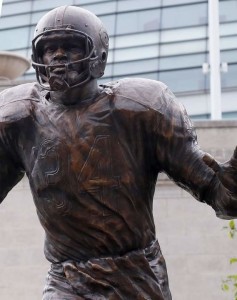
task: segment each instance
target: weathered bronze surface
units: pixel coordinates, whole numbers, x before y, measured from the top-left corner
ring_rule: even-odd
[[[92,76],[87,82],[75,87],[48,91],[37,83],[28,83],[3,91],[0,96],[0,201],[2,201],[15,184],[26,174],[29,180],[39,219],[45,231],[45,256],[52,263],[43,295],[43,300],[76,299],[137,299],[170,300],[171,296],[169,289],[166,267],[156,236],[152,210],[153,197],[158,174],[164,172],[179,185],[191,193],[195,198],[212,206],[218,217],[230,219],[237,217],[236,150],[230,161],[225,164],[220,164],[199,149],[192,125],[183,107],[176,101],[174,96],[163,83],[145,79],[124,79],[98,87],[96,78]],[[58,64],[75,60],[70,54],[72,50],[70,42],[68,49],[61,45],[51,51],[55,52],[50,58],[45,47],[43,53],[43,62],[51,63],[50,59]],[[71,73],[64,77],[64,72],[51,70],[53,76],[68,83]],[[73,74],[82,72],[83,66],[80,64]],[[63,55],[57,53],[64,51]]]

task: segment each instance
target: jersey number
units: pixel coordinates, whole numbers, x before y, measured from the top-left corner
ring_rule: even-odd
[[[96,137],[85,162],[78,177],[79,184],[81,192],[86,192],[93,193],[105,208],[104,213],[106,215],[110,209],[117,210],[117,206],[116,195],[115,190],[120,187],[120,177],[114,175],[115,171],[113,165],[112,148],[110,136],[106,135],[101,135]]]

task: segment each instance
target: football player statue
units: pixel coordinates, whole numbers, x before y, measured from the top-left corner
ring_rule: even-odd
[[[45,231],[45,256],[51,264],[43,294],[43,300],[116,299],[134,299],[171,300],[166,267],[156,236],[152,210],[153,197],[158,174],[163,171],[180,186],[187,190],[197,199],[210,205],[220,218],[231,219],[237,217],[237,150],[228,163],[220,164],[199,149],[191,123],[183,107],[176,100],[165,84],[150,79],[124,79],[99,86],[96,80],[103,75],[107,59],[109,39],[105,27],[95,15],[84,9],[74,6],[62,6],[48,12],[37,24],[32,45],[32,59],[38,83],[27,83],[3,91],[0,96],[0,202],[7,194],[22,178],[25,173],[28,177],[39,220]]]

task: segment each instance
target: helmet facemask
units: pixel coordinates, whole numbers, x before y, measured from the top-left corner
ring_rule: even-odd
[[[91,37],[85,33],[71,28],[71,27],[67,26],[64,28],[48,28],[43,32],[37,35],[32,41],[32,64],[36,71],[36,76],[39,83],[44,89],[52,91],[64,91],[73,88],[78,87],[83,85],[90,80],[92,76],[91,71],[91,66],[98,58],[95,53],[95,47],[93,41]],[[78,60],[53,64],[44,64],[42,59],[43,55],[43,46],[47,40],[52,34],[63,37],[68,36],[74,36],[72,37],[79,40],[77,41],[84,44],[85,54],[83,58]],[[74,80],[70,78],[69,74],[78,65],[82,65],[82,72],[78,73]],[[64,74],[63,78],[57,75],[52,75],[52,71],[57,68],[64,69]]]

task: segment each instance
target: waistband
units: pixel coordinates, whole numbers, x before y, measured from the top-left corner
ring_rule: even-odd
[[[148,261],[152,261],[158,254],[160,251],[160,246],[158,242],[158,240],[153,240],[146,248],[142,249],[133,250],[125,253],[121,255],[113,255],[97,257],[94,257],[86,261],[78,261],[68,260],[58,263],[52,263],[51,266],[51,270],[58,273],[63,273],[64,271],[63,265],[70,262],[70,263],[81,264],[85,264],[91,261],[92,260],[97,260],[116,259],[135,255],[142,254],[146,257]]]
[[[143,249],[134,250],[121,255],[102,257],[96,258],[92,258],[87,261],[76,261],[68,260],[61,263],[52,264],[49,274],[57,280],[64,278],[71,287],[75,293],[84,299],[100,299],[113,299],[113,297],[118,297],[115,299],[128,299],[171,300],[171,295],[169,289],[167,272],[164,258],[163,258],[158,241],[154,239],[149,246]]]

